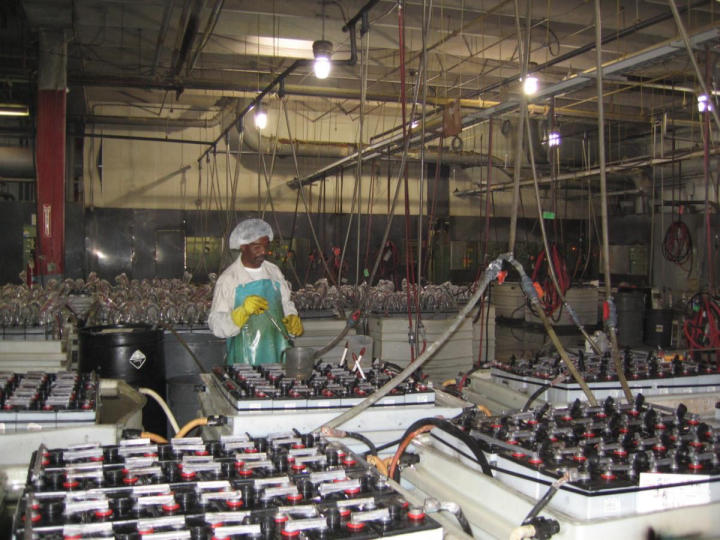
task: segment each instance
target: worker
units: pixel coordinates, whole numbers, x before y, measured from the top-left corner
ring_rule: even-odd
[[[281,361],[281,352],[289,346],[289,338],[303,334],[303,326],[294,304],[290,298],[290,287],[279,268],[265,259],[269,244],[273,237],[273,231],[268,223],[260,219],[246,219],[238,224],[229,236],[229,248],[241,250],[240,256],[220,275],[215,286],[211,309],[208,319],[208,325],[215,336],[227,339],[227,364],[244,363],[254,365]]]

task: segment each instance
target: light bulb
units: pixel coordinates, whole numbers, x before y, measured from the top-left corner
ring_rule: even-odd
[[[255,127],[261,130],[267,126],[267,114],[265,110],[260,106],[258,106],[255,113],[254,118]]]
[[[319,79],[324,79],[328,77],[331,68],[331,64],[329,58],[322,56],[320,56],[315,59],[314,66],[314,70],[315,76]]]
[[[332,43],[326,40],[323,39],[313,42],[313,55],[315,59],[314,66],[314,73],[318,79],[324,79],[328,77],[331,67]]]
[[[560,145],[561,140],[560,133],[556,131],[552,131],[548,133],[548,146],[551,147],[555,147]]]
[[[697,101],[698,111],[702,113],[708,111],[712,111],[712,103],[706,94],[702,94],[697,97]]]
[[[533,95],[537,92],[538,88],[538,79],[533,76],[527,76],[523,83],[523,90],[526,95]]]

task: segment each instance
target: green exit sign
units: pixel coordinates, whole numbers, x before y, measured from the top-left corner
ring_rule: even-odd
[[[554,220],[556,216],[555,212],[549,211],[543,211],[542,215],[543,219]]]

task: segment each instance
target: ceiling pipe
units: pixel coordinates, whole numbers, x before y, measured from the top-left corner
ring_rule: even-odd
[[[168,119],[148,117],[127,117],[95,115],[82,117],[83,122],[87,124],[146,128],[150,129],[179,130],[189,128],[210,128],[219,126],[221,113],[210,119]]]
[[[207,146],[212,145],[212,141],[207,141],[188,139],[181,139],[162,137],[153,137],[130,135],[122,135],[102,133],[92,133],[84,132],[78,136],[88,138],[111,139],[137,141],[172,143],[198,145],[203,145]]]
[[[202,0],[194,0],[193,4],[193,8],[188,18],[183,35],[181,44],[171,71],[171,79],[180,74],[197,35],[199,26],[199,15],[203,2]]]
[[[204,48],[213,32],[221,13],[224,4],[224,0],[217,0],[209,17],[204,31],[200,43],[193,54],[192,58],[188,64],[186,72],[186,76],[190,74],[194,67],[201,52]]]
[[[162,21],[156,44],[151,71],[151,76],[155,76],[161,48],[166,36],[169,27],[170,19],[174,6],[174,0],[165,0],[165,4]]]
[[[619,31],[614,31],[610,33],[601,40],[600,44],[604,45],[633,34],[639,31],[659,23],[664,22],[673,18],[672,10],[667,13],[659,15],[636,23],[631,26]],[[548,68],[581,55],[594,49],[596,45],[596,41],[592,41],[578,48],[556,57],[542,64],[532,66],[528,65],[528,75],[540,72]],[[516,83],[519,78],[515,75],[504,79],[472,93],[471,96],[475,97],[507,85]],[[695,3],[678,8],[678,11],[682,13],[705,4],[709,3],[710,0],[699,0]]]
[[[356,150],[356,144],[333,141],[304,141],[279,138],[264,137],[250,122],[246,123],[243,118],[242,140],[243,146],[247,146],[252,151],[257,152],[261,150],[268,153],[273,153],[277,156],[282,157],[293,155],[293,146],[295,149],[295,154],[299,157],[311,157],[338,158],[350,155]],[[239,137],[229,137],[230,150],[236,150],[238,145],[232,143]]]
[[[200,155],[197,162],[199,162],[222,140],[226,138],[230,130],[236,127],[242,129],[243,121],[244,116],[260,103],[264,97],[270,93],[276,87],[278,87],[278,93],[281,97],[285,95],[284,84],[285,79],[298,68],[302,66],[308,66],[312,64],[314,60],[306,59],[295,60],[295,61],[281,73],[277,76],[246,105],[245,108],[238,113],[235,121],[225,128],[222,132],[215,140],[215,144]],[[333,60],[333,65],[337,65],[354,66],[357,62],[356,22],[362,17],[364,30],[367,11],[379,0],[372,0],[362,8],[358,14],[351,18],[352,24],[347,23],[342,29],[350,32],[350,57],[344,60]]]
[[[649,48],[624,57],[603,66],[601,76],[623,73],[646,63],[673,54],[684,48],[682,40],[672,39]],[[543,88],[535,95],[535,101],[574,90],[588,85],[597,75],[596,68],[591,68],[581,73]],[[463,129],[475,126],[493,117],[513,111],[518,107],[519,103],[513,100],[508,100],[497,105],[466,116],[461,120]],[[296,188],[300,185],[311,184],[335,170],[348,167],[359,157],[359,152],[344,158],[303,177],[294,179],[288,182],[289,187]],[[371,159],[396,150],[404,143],[403,133],[399,133],[383,141],[363,147],[362,159]],[[720,28],[710,27],[699,32],[689,39],[696,46],[720,38]],[[410,145],[423,144],[439,137],[439,132],[429,131],[425,133],[424,140],[419,133],[410,136]]]
[[[704,151],[700,150],[672,157],[664,158],[651,158],[641,159],[630,162],[607,166],[605,171],[609,174],[615,174],[638,168],[663,166],[682,161],[699,158],[704,156]],[[539,184],[550,184],[555,182],[564,181],[580,180],[584,178],[593,177],[600,174],[599,168],[585,170],[562,174],[558,175],[554,178],[550,176],[541,177],[538,181]],[[459,197],[468,197],[479,196],[487,191],[486,188],[460,191],[454,194]],[[490,189],[490,192],[503,191],[513,186],[511,183],[493,185]],[[533,180],[527,180],[520,183],[521,187],[528,187],[533,185]],[[710,155],[716,155],[720,154],[720,147],[710,150]]]

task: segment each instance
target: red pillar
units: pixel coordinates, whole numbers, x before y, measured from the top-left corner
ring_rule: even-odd
[[[63,30],[41,29],[39,44],[39,61],[36,152],[37,180],[37,222],[36,273],[41,276],[62,276],[64,269],[65,167],[66,145],[66,74],[67,60],[66,37]]]
[[[64,251],[65,177],[66,109],[66,90],[38,90],[36,158],[37,168],[37,206],[38,242],[36,254],[37,275],[59,275],[63,274]]]

